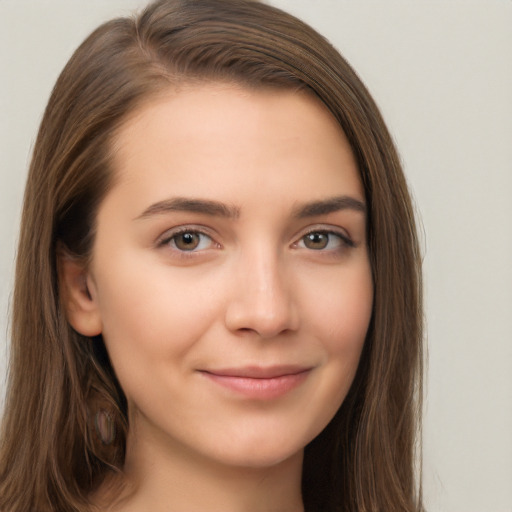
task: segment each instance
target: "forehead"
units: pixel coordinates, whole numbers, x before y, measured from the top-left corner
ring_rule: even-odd
[[[254,90],[233,85],[211,83],[170,90],[147,102],[131,115],[120,129],[114,142],[114,170],[118,187],[132,186],[141,200],[144,195],[189,195],[193,191],[195,195],[225,195],[236,194],[236,188],[242,185],[256,195],[262,186],[270,186],[284,198],[293,182],[294,187],[313,194],[325,195],[340,182],[353,194],[363,196],[362,186],[352,151],[340,126],[324,105],[310,94],[290,90],[260,89]]]

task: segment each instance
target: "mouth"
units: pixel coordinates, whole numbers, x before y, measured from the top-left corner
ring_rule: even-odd
[[[217,369],[207,370],[201,370],[200,373],[214,383],[234,393],[251,399],[260,400],[270,400],[278,398],[286,394],[296,388],[306,380],[313,368],[311,367],[286,366],[260,367],[253,366],[249,367]]]

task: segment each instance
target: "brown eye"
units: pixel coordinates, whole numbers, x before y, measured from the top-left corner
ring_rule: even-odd
[[[201,240],[201,236],[199,233],[189,232],[185,232],[176,235],[172,238],[177,249],[184,251],[191,251],[196,249],[199,245]]]
[[[170,235],[161,241],[159,245],[162,247],[169,247],[174,250],[182,252],[196,252],[212,248],[215,244],[211,237],[201,231],[189,230],[182,230]]]
[[[345,248],[351,248],[356,247],[354,243],[348,236],[340,232],[330,231],[312,231],[302,236],[297,246],[307,249],[317,251],[332,251],[341,250]]]
[[[329,243],[329,239],[330,235],[328,233],[320,232],[313,232],[309,233],[303,237],[304,242],[304,246],[309,249],[317,250],[321,250],[326,248]]]

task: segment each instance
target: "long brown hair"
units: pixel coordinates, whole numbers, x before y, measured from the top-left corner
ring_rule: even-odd
[[[14,289],[9,383],[0,441],[0,511],[5,512],[89,510],[88,497],[112,471],[122,471],[127,426],[126,403],[100,336],[91,340],[76,333],[67,323],[59,297],[58,252],[63,251],[87,262],[94,243],[96,209],[112,185],[112,140],[129,114],[150,97],[172,86],[195,81],[229,81],[248,87],[276,87],[307,90],[325,104],[344,130],[357,160],[368,207],[368,240],[374,283],[374,309],[357,375],[341,408],[325,430],[306,447],[303,474],[303,497],[307,511],[422,511],[415,450],[421,408],[422,326],[420,257],[410,197],[394,145],[374,101],[351,67],[325,39],[299,20],[275,8],[248,0],[160,0],[150,5],[137,18],[118,18],[99,27],[77,50],[59,77],[46,109],[35,146],[25,194]],[[100,442],[93,420],[99,407],[111,411],[115,418],[116,435],[111,445]]]

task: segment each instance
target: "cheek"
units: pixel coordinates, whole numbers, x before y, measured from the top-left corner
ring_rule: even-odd
[[[309,306],[302,309],[310,311],[312,330],[318,332],[328,353],[360,351],[365,339],[373,308],[373,286],[369,264],[363,263],[357,268],[345,273],[341,272],[337,275],[331,275],[329,280],[324,280],[325,286],[316,288],[316,292],[310,290],[308,302]]]
[[[188,276],[150,264],[135,263],[126,258],[117,260],[117,264],[106,269],[97,279],[102,284],[98,289],[98,302],[100,306],[103,324],[103,337],[113,365],[121,381],[126,374],[131,379],[135,378],[135,373],[142,375],[150,373],[155,366],[172,363],[177,365],[217,317],[216,305],[213,296],[214,283],[205,282],[200,294]]]
[[[309,307],[304,310],[309,311],[310,317],[309,327],[313,337],[323,350],[325,367],[321,387],[321,392],[326,399],[326,404],[324,420],[328,422],[342,404],[355,376],[366,337],[373,307],[373,285],[369,265],[362,265],[358,271],[331,277],[322,291],[312,294]]]

